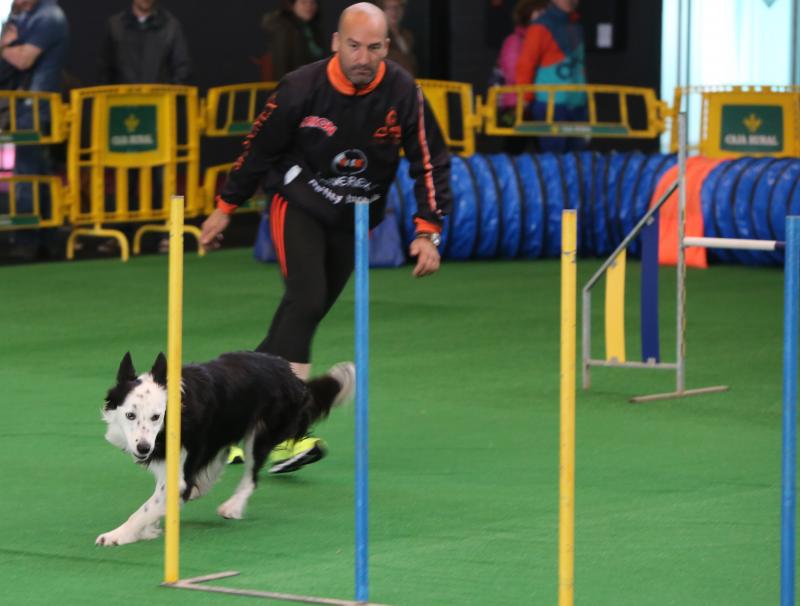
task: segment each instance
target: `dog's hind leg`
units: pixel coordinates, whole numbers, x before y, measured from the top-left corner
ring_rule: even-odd
[[[208,465],[207,467],[201,470],[195,475],[194,484],[189,496],[189,500],[193,500],[206,495],[217,481],[224,469],[228,456],[228,449],[224,448],[220,452]]]
[[[119,527],[97,537],[96,544],[102,546],[121,545],[147,539],[153,539],[160,535],[160,529],[158,524],[166,509],[166,465],[162,462],[151,464],[150,468],[156,477],[156,486],[153,495]],[[181,470],[180,485],[180,494],[186,489]]]
[[[248,501],[255,488],[255,484],[253,472],[256,460],[254,453],[254,444],[256,440],[256,429],[245,435],[243,446],[245,457],[243,475],[233,495],[218,507],[217,511],[220,516],[229,519],[241,519]]]

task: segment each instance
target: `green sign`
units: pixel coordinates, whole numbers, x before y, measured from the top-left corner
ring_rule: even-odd
[[[136,106],[111,106],[109,117],[109,151],[116,153],[138,153],[156,150],[158,145],[156,116],[158,108],[154,105],[138,105]]]
[[[0,143],[34,143],[39,141],[41,137],[38,132],[17,132],[13,133],[4,133],[0,134]]]
[[[549,124],[527,124],[523,123],[515,126],[514,130],[519,133],[546,136],[590,136],[595,135],[599,136],[618,135],[624,136],[629,134],[629,129],[622,125],[606,125],[572,124],[567,123]]]
[[[722,105],[722,121],[720,135],[720,149],[728,151],[750,153],[778,153],[784,151],[783,132],[783,108],[779,106],[755,105]]]

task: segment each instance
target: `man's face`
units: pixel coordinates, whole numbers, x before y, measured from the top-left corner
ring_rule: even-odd
[[[301,20],[305,22],[311,21],[317,13],[317,0],[295,0],[293,7],[294,14]]]
[[[15,12],[25,12],[29,11],[37,4],[38,0],[14,0],[13,8]]]
[[[136,10],[143,13],[150,13],[154,8],[157,0],[133,0],[133,5]]]
[[[557,7],[563,11],[567,12],[571,12],[577,9],[580,0],[553,0],[553,4]]]
[[[385,0],[384,5],[384,10],[389,27],[395,29],[399,26],[404,14],[404,2],[401,0]]]
[[[363,14],[356,14],[341,24],[340,30],[334,34],[333,43],[333,51],[339,53],[339,59],[344,75],[357,87],[362,87],[368,84],[374,79],[381,62],[386,57],[388,50],[388,41],[385,22]]]

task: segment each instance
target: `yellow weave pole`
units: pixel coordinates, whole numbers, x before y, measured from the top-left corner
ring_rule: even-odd
[[[575,377],[576,355],[576,299],[577,267],[577,210],[564,210],[562,214],[561,293],[560,406],[560,492],[559,515],[559,606],[572,606],[574,598],[574,492],[575,464]]]
[[[607,270],[606,279],[605,304],[605,327],[606,361],[626,362],[625,331],[624,318],[625,306],[626,250],[622,250]]]
[[[168,347],[167,380],[168,393],[166,438],[166,478],[165,555],[165,583],[176,583],[179,579],[180,511],[179,500],[180,490],[181,396],[182,326],[183,270],[183,242],[184,200],[183,196],[172,196],[170,210],[169,264],[168,319]]]

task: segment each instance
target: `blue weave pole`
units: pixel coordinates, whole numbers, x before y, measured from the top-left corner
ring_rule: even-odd
[[[786,232],[784,310],[783,400],[782,459],[781,561],[781,606],[795,606],[795,528],[796,506],[796,452],[797,398],[798,392],[797,375],[798,353],[798,308],[800,260],[800,217],[793,216],[786,219]]]
[[[659,212],[653,215],[653,221],[641,231],[642,250],[641,257],[640,312],[640,327],[642,358],[643,362],[653,361],[660,362],[659,313],[659,265],[658,261],[659,233]]]
[[[355,206],[355,353],[356,375],[355,414],[355,570],[356,602],[368,602],[368,369],[369,299],[369,204],[358,202]]]

